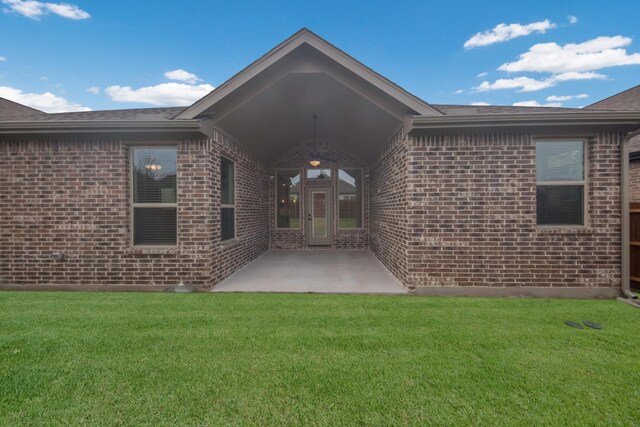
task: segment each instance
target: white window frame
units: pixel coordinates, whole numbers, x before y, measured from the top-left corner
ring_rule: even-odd
[[[302,169],[296,168],[275,168],[274,179],[274,226],[276,230],[283,230],[300,231],[302,228],[302,211],[303,195],[302,197],[303,189],[302,183],[303,177],[303,173]],[[297,228],[284,228],[278,227],[278,181],[277,177],[278,175],[278,171],[297,171],[300,177],[300,192],[298,205],[299,225]]]
[[[337,216],[338,230],[343,230],[347,231],[352,230],[361,230],[365,229],[365,215],[364,217],[365,205],[364,191],[365,183],[365,172],[363,168],[355,167],[343,167],[337,168],[336,175],[336,198]],[[361,227],[348,228],[344,228],[340,227],[340,214],[339,195],[340,197],[339,189],[339,185],[340,179],[339,172],[342,170],[360,170],[361,174],[361,179],[362,185],[360,190],[362,203],[361,204]]]
[[[222,159],[225,159],[233,164],[233,204],[222,204],[222,180],[220,183],[220,195],[221,199],[220,212],[220,242],[231,242],[238,238],[237,219],[237,162],[233,159],[227,156],[221,155],[220,158],[220,172],[222,172]],[[222,240],[222,208],[233,208],[233,229],[234,233],[233,237],[226,239]]]
[[[145,145],[142,144],[138,145],[133,145],[129,146],[129,193],[130,217],[130,238],[131,246],[148,248],[157,247],[178,247],[179,239],[178,227],[179,223],[178,194],[179,194],[178,187],[179,182],[178,167],[178,147],[175,145]],[[134,151],[137,149],[166,149],[171,148],[176,149],[176,203],[134,203],[134,181],[133,177],[134,169]],[[135,208],[176,208],[176,244],[135,244]]]
[[[568,181],[538,181],[537,174],[537,159],[536,162],[536,225],[539,228],[587,228],[589,219],[588,204],[588,189],[589,161],[588,152],[589,146],[588,139],[579,137],[574,138],[566,137],[560,138],[539,138],[534,140],[536,156],[537,158],[537,144],[541,142],[552,143],[575,142],[581,142],[583,147],[583,179],[579,181],[578,180]],[[583,192],[582,224],[538,224],[537,213],[537,188],[541,186],[583,186]]]

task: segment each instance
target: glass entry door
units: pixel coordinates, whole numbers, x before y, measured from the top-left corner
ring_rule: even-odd
[[[307,190],[307,239],[309,245],[332,245],[332,226],[333,222],[332,215],[333,210],[331,204],[332,200],[330,187],[309,187]]]

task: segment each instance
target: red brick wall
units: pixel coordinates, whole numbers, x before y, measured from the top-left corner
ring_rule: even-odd
[[[181,282],[204,290],[270,248],[306,248],[305,230],[275,230],[274,168],[307,168],[310,146],[302,144],[268,167],[218,132],[212,139],[178,141],[178,246],[171,248],[144,248],[130,246],[129,147],[116,139],[0,140],[0,284],[118,285],[173,286]],[[589,173],[588,185],[589,223],[583,229],[542,229],[535,225],[535,143],[530,135],[405,136],[399,133],[371,167],[369,179],[365,178],[365,228],[361,230],[337,230],[337,206],[334,202],[335,248],[370,248],[393,273],[409,286],[565,286],[618,287],[620,278],[620,205],[619,134],[600,134],[588,141]],[[220,192],[219,171],[221,154],[236,161],[237,239],[220,243]],[[365,163],[329,144],[322,149],[338,162],[322,164],[332,168],[334,180],[337,167],[363,167],[365,175],[369,173]],[[59,263],[50,257],[56,250],[66,254]]]
[[[629,175],[630,202],[640,202],[640,160],[635,160],[630,162]],[[640,151],[640,137],[634,137],[630,142],[629,151],[632,152]]]
[[[265,168],[219,134],[214,139],[178,141],[178,246],[168,248],[132,247],[130,239],[129,170],[129,147],[118,140],[99,139],[35,140],[0,140],[0,284],[21,285],[31,284],[173,286],[179,283],[205,289],[266,250],[268,246],[266,215],[266,197],[267,176]],[[219,161],[220,151],[237,161],[238,194],[237,199],[237,221],[238,239],[232,244],[220,245],[219,202]],[[64,260],[56,261],[50,256],[55,252],[64,252]]]
[[[619,134],[600,134],[588,142],[589,169],[588,182],[588,225],[583,228],[544,229],[536,226],[536,190],[535,143],[531,135],[483,135],[415,136],[410,139],[408,158],[408,239],[409,285],[419,287],[456,286],[493,286],[618,287],[620,282],[620,203]]]
[[[268,203],[268,190],[269,184],[267,166],[222,134],[215,132],[214,139],[218,148],[212,155],[215,172],[213,180],[214,184],[214,190],[212,194],[214,209],[219,212],[220,206],[220,180],[219,176],[220,156],[223,156],[235,162],[236,180],[236,238],[230,241],[219,242],[220,230],[220,215],[214,215],[213,240],[217,242],[214,252],[212,268],[212,284],[216,284],[222,279],[268,250],[269,246]]]
[[[640,202],[640,160],[634,160],[630,162],[629,173],[630,202],[635,203]]]
[[[314,249],[367,249],[369,245],[369,187],[368,168],[364,162],[360,161],[350,154],[329,143],[318,143],[323,155],[335,161],[323,161],[319,168],[331,168],[332,172],[331,184],[333,191],[333,244],[329,246],[310,247]],[[307,244],[306,218],[308,207],[306,193],[307,184],[306,177],[306,170],[310,168],[309,161],[314,146],[310,143],[302,143],[271,164],[270,175],[274,177],[269,183],[269,214],[270,244],[272,249],[311,249]],[[275,171],[279,168],[286,169],[301,169],[302,188],[301,229],[275,229]],[[338,229],[337,176],[338,168],[361,168],[363,172],[363,183],[364,189],[363,200],[364,220],[362,229]]]
[[[407,284],[408,265],[407,254],[407,166],[408,138],[400,132],[392,138],[392,139],[384,151],[371,168],[370,212],[371,224],[370,249],[392,273],[403,282]]]

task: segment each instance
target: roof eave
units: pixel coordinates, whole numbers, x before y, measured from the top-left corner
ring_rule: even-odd
[[[636,111],[632,112],[608,111],[587,112],[583,111],[577,112],[534,113],[520,114],[515,113],[503,114],[456,116],[412,116],[411,121],[411,131],[439,129],[481,128],[500,127],[506,127],[510,128],[540,126],[558,126],[601,125],[640,126],[640,112]]]
[[[33,122],[18,121],[14,122],[0,122],[0,134],[45,134],[68,133],[101,133],[124,132],[202,132],[199,120],[187,120],[175,121],[171,121],[63,121],[53,122],[49,121]]]

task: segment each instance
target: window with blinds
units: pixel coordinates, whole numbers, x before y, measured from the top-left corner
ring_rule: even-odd
[[[146,148],[133,148],[131,157],[132,171],[133,245],[175,245],[177,241],[177,160],[176,148]]]
[[[299,170],[277,170],[275,179],[276,193],[276,228],[281,229],[300,229],[301,177]]]
[[[566,141],[537,141],[536,148],[537,194],[537,225],[585,225],[585,142],[580,140]]]
[[[338,172],[338,208],[339,220],[338,224],[340,229],[351,229],[362,228],[363,213],[362,188],[362,169],[340,169]]]
[[[221,240],[223,241],[235,238],[235,163],[227,158],[221,157],[221,228]]]

